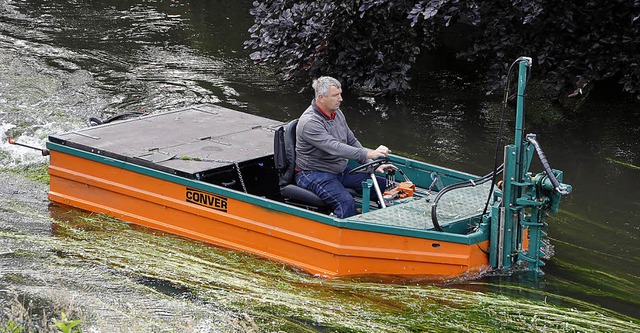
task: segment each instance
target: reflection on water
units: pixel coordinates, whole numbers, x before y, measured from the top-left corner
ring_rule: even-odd
[[[69,311],[102,328],[114,321],[133,331],[247,331],[268,330],[309,331],[398,331],[469,330],[469,322],[477,323],[477,329],[572,330],[558,323],[562,322],[605,331],[625,330],[624,324],[613,318],[608,328],[604,317],[549,308],[544,302],[617,316],[594,306],[598,305],[640,319],[640,274],[638,238],[640,225],[639,119],[631,110],[627,119],[614,112],[614,108],[634,110],[634,105],[589,102],[571,113],[530,95],[526,132],[535,132],[553,167],[565,170],[565,179],[575,190],[563,200],[560,214],[547,220],[556,255],[544,268],[546,275],[536,280],[526,276],[490,277],[449,287],[377,284],[363,281],[319,280],[271,262],[167,235],[156,234],[107,219],[63,214],[56,208],[47,212],[46,185],[21,184],[19,176],[2,172],[0,222],[0,289],[26,294],[36,303],[54,312]],[[252,65],[241,46],[251,22],[248,12],[250,1],[120,1],[0,0],[0,168],[48,162],[37,153],[6,144],[5,136],[12,135],[28,145],[43,146],[48,134],[84,127],[89,117],[105,118],[118,113],[136,111],[159,112],[197,103],[213,103],[280,120],[294,119],[308,106],[311,93],[292,83],[282,83],[266,68]],[[476,174],[486,174],[492,166],[500,118],[499,98],[489,97],[448,73],[434,73],[427,79],[414,82],[420,88],[406,96],[384,99],[345,93],[344,110],[358,138],[369,147],[385,143],[397,153]],[[506,126],[505,139],[512,137],[510,123]],[[8,303],[13,298],[7,293],[0,298]],[[629,323],[627,329],[632,332],[639,325]],[[548,317],[534,316],[542,310]],[[57,236],[50,238],[50,226]]]

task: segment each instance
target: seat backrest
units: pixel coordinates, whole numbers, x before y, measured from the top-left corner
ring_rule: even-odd
[[[275,166],[279,175],[279,185],[281,188],[292,183],[293,183],[295,174],[295,156],[296,134],[296,127],[299,119],[295,119],[287,124],[280,127],[275,131],[274,140],[274,156]]]

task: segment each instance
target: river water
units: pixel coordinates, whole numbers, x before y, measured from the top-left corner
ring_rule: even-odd
[[[395,285],[374,281],[323,280],[262,259],[133,226],[104,217],[50,205],[47,200],[46,158],[31,150],[6,144],[9,134],[25,144],[43,146],[47,135],[84,127],[89,117],[104,118],[127,111],[160,112],[198,103],[211,103],[284,121],[297,117],[311,100],[311,94],[295,84],[279,82],[271,70],[251,64],[242,45],[252,21],[248,11],[251,1],[120,1],[0,0],[0,178],[0,331],[12,320],[34,331],[53,331],[53,323],[64,311],[70,319],[79,319],[84,332],[240,332],[285,331],[357,332],[486,331],[639,331],[640,323],[640,251],[637,245],[640,229],[640,119],[637,106],[620,101],[564,101],[564,108],[538,97],[533,86],[527,100],[527,132],[536,132],[552,166],[565,171],[565,180],[575,191],[563,200],[560,213],[549,218],[548,234],[556,252],[539,278],[525,274],[493,276],[441,286],[423,285],[410,280]],[[499,96],[489,96],[452,72],[427,71],[413,82],[414,90],[407,96],[388,100],[346,93],[343,108],[355,133],[367,147],[383,143],[399,154],[476,174],[486,174],[492,167],[500,114]]]

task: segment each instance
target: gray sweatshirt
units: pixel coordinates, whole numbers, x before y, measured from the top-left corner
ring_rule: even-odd
[[[333,119],[328,118],[313,102],[300,117],[296,131],[296,166],[298,170],[307,171],[323,171],[337,174],[343,172],[349,159],[353,159],[365,163],[368,149],[363,148],[346,123],[346,119],[341,110],[337,110]]]

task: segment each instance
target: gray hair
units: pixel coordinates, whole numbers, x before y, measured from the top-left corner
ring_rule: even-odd
[[[341,83],[336,79],[332,77],[328,76],[323,76],[313,81],[312,86],[315,92],[315,97],[320,95],[327,96],[329,92],[329,88],[332,86],[339,88],[341,88]]]

